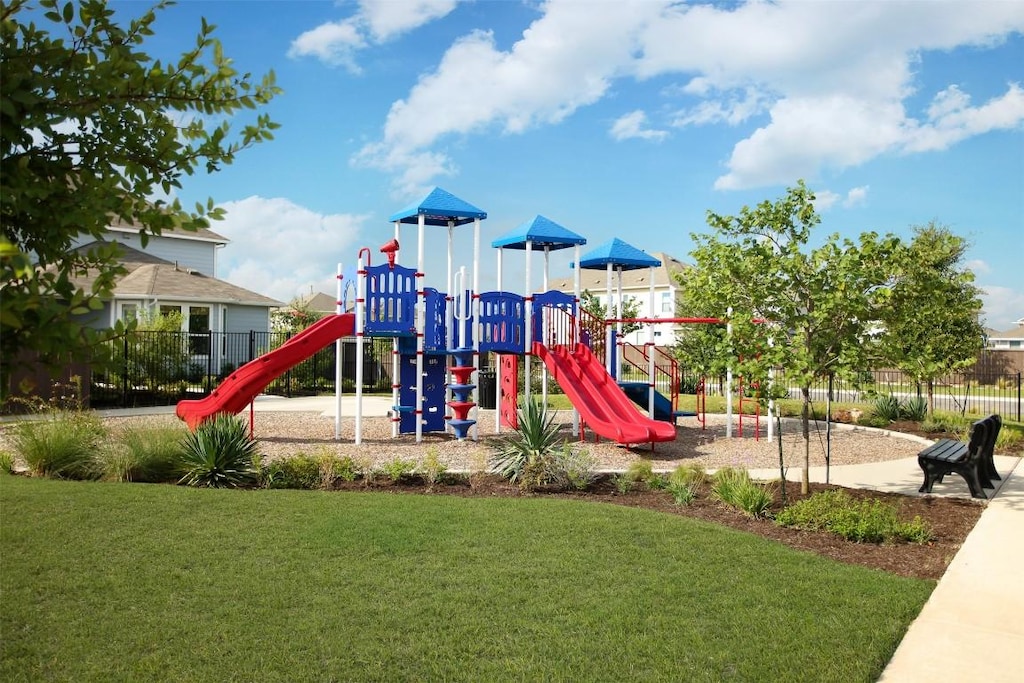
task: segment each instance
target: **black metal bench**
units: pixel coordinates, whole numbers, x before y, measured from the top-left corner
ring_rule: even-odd
[[[964,443],[950,439],[942,439],[918,454],[918,462],[924,473],[924,482],[918,492],[931,494],[933,485],[941,482],[945,474],[959,474],[968,484],[972,497],[986,499],[984,488],[994,488],[992,481],[1000,478],[995,469],[993,455],[995,442],[1001,427],[1001,418],[997,415],[992,415],[971,425],[968,443]]]

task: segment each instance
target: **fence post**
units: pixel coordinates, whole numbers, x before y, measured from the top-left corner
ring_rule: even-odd
[[[206,332],[208,338],[207,351],[207,371],[204,380],[204,393],[209,394],[212,390],[212,381],[211,383],[214,349],[213,332],[209,330]]]
[[[123,339],[122,372],[122,395],[121,408],[128,407],[128,394],[129,372],[128,358],[129,346],[128,336],[126,335]]]
[[[1021,422],[1021,393],[1022,373],[1018,370],[1017,377],[1017,422]]]

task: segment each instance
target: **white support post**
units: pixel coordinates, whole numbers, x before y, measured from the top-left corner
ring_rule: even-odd
[[[336,387],[335,394],[335,405],[336,409],[335,422],[335,441],[340,440],[342,409],[342,366],[343,342],[340,336],[335,343],[335,383]],[[337,265],[336,280],[336,315],[344,314],[343,301],[343,267],[340,261]]]
[[[416,285],[416,320],[415,324],[416,344],[416,379],[415,402],[413,409],[415,420],[415,437],[416,443],[422,443],[423,427],[423,387],[424,383],[423,376],[424,368],[426,304],[424,286],[425,250],[425,215],[419,214],[418,220],[417,269],[415,277]]]
[[[732,382],[733,378],[732,369],[732,364],[730,363],[727,368],[725,393],[726,413],[726,438],[731,438],[733,434],[733,430],[732,419],[733,415],[732,404]],[[730,321],[727,325],[727,334],[731,339],[732,331],[732,325],[731,321],[732,315],[732,307],[727,308],[727,315]]]
[[[581,271],[580,256],[581,249],[579,243],[574,246],[574,261],[575,265],[574,280],[574,298],[576,314],[574,320],[573,340],[577,343],[582,343],[582,334],[580,302],[581,292]],[[580,437],[580,415],[578,410],[574,405],[572,427],[574,436]]]
[[[366,312],[365,298],[366,294],[366,267],[361,252],[357,262],[356,330],[355,402],[354,444],[361,445],[363,373],[363,349]]]
[[[480,368],[479,345],[481,334],[479,286],[480,240],[480,218],[474,218],[473,280],[471,291],[471,313],[473,317],[472,331],[473,345],[473,356],[474,378],[472,382],[475,386],[472,393],[474,405],[471,411],[471,418],[475,421],[471,428],[473,441],[477,441],[479,437],[478,428],[479,406],[479,391],[480,383],[479,372]]]
[[[392,438],[397,438],[399,434],[401,414],[399,410],[401,398],[400,391],[401,364],[400,360],[399,341],[397,336],[392,339],[392,404],[393,408],[392,415]],[[400,222],[395,220],[394,227],[394,238],[400,245]]]
[[[455,222],[449,219],[447,227],[447,262],[445,296],[445,351],[451,351],[454,346],[454,334],[456,317],[454,311],[456,296],[454,289],[454,242],[453,235]],[[452,378],[450,357],[446,352],[444,374],[445,380],[442,405],[446,415],[452,415],[447,411],[448,393],[448,388],[452,383]],[[446,419],[445,424],[445,429],[448,433],[453,431]]]
[[[533,334],[532,323],[533,304],[531,286],[531,269],[532,241],[527,240],[525,254],[526,259],[525,270],[525,286],[524,290],[526,299],[525,304],[525,337],[524,344],[525,358],[524,363],[525,371],[524,394],[525,400],[529,402],[531,395],[531,372],[532,338]]]
[[[656,326],[652,323],[648,323],[647,330],[647,336],[649,359],[649,418],[655,419],[655,386],[656,382],[655,339],[654,332]],[[655,268],[651,266],[649,281],[649,317],[655,318],[655,287],[654,282]]]
[[[542,279],[542,290],[545,294],[548,290],[549,274],[549,264],[550,246],[545,244],[543,248],[544,260]],[[541,366],[542,382],[542,402],[543,410],[546,412],[548,404],[548,376],[547,365]],[[540,319],[543,326],[550,326],[549,312],[542,310]],[[547,344],[547,340],[543,333],[551,331],[542,326],[541,334],[542,343]]]
[[[500,403],[501,395],[501,362],[497,361],[495,370],[496,380],[495,395],[496,393],[495,416],[495,433],[501,433],[501,407]],[[496,270],[497,290],[500,294],[503,284],[503,248],[499,247],[497,250],[496,262]]]
[[[623,324],[621,321],[624,316],[623,297],[622,268],[620,265],[617,269],[617,302],[616,317],[618,321],[615,326],[617,350],[615,367],[616,365],[615,380],[622,381],[622,369],[624,350]]]
[[[609,262],[606,266],[606,320],[604,324],[605,330],[605,340],[606,344],[605,355],[605,366],[608,373],[612,374],[613,369],[612,367],[614,336],[614,330],[612,326],[606,322],[610,316],[613,301],[612,290],[613,265]]]

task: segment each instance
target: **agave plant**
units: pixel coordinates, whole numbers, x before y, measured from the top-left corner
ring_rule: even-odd
[[[230,415],[220,414],[213,419],[202,423],[197,429],[186,436],[183,443],[184,454],[182,460],[185,473],[178,482],[193,486],[223,488],[239,486],[253,481],[256,474],[253,464],[257,453],[257,443],[248,435],[245,423]]]
[[[496,455],[491,458],[490,465],[499,475],[524,488],[529,488],[550,482],[555,476],[554,467],[555,453],[560,444],[559,425],[555,424],[553,415],[544,410],[538,402],[532,400],[524,403],[518,410],[518,427],[503,440]]]

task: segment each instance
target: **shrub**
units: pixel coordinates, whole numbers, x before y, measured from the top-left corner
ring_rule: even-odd
[[[884,420],[886,424],[900,419],[901,413],[900,401],[897,397],[890,395],[880,395],[873,400],[872,407],[874,417]]]
[[[883,417],[872,415],[863,415],[857,420],[857,424],[861,426],[880,428],[888,427],[891,421]]]
[[[855,501],[846,491],[835,490],[817,493],[784,509],[775,518],[780,525],[813,530],[828,530],[852,541],[878,543],[885,541],[906,541],[922,543],[930,539],[931,533],[926,523],[919,516],[908,522],[899,522],[896,506],[877,499]]]
[[[303,453],[273,461],[267,466],[268,474],[266,478],[271,488],[306,489],[313,489],[320,485],[321,478],[320,463],[310,456]]]
[[[688,481],[674,480],[669,478],[668,489],[676,505],[688,505],[695,500],[700,485],[695,481]]]
[[[380,470],[394,482],[398,482],[412,474],[416,468],[416,463],[413,461],[396,458],[383,464]]]
[[[613,477],[613,483],[618,493],[623,494],[629,493],[635,487],[635,480],[627,473],[619,473]]]
[[[524,489],[529,489],[552,482],[557,476],[554,453],[557,445],[560,441],[559,426],[553,422],[553,415],[543,410],[537,401],[529,400],[518,411],[518,427],[503,440],[496,455],[491,459],[491,466],[499,475]]]
[[[995,450],[1005,453],[1013,453],[1019,447],[1023,437],[1020,431],[1011,428],[1004,424],[997,436],[994,446]]]
[[[635,460],[629,464],[624,476],[629,478],[635,485],[649,486],[655,479],[652,463],[646,460]]]
[[[751,480],[746,470],[731,468],[726,467],[719,470],[713,475],[711,482],[711,493],[714,498],[755,518],[760,518],[766,516],[774,498],[774,493],[771,487],[757,483]]]
[[[318,472],[318,477],[315,486],[325,490],[333,487],[337,479],[344,481],[354,481],[357,476],[357,468],[353,460],[349,456],[339,457],[325,448],[320,451],[315,460]]]
[[[7,451],[0,451],[0,472],[2,472],[9,475],[14,473],[14,458],[13,454]]]
[[[254,481],[256,473],[253,466],[254,460],[257,455],[257,444],[250,436],[244,422],[231,415],[221,414],[201,424],[195,431],[188,434],[183,441],[183,464],[184,474],[178,482],[193,486],[221,488],[236,487]]]
[[[670,488],[677,485],[687,485],[694,484],[697,489],[707,484],[709,479],[705,470],[697,464],[689,464],[687,465],[680,465],[675,468],[669,476],[669,482]]]
[[[437,448],[429,447],[425,456],[418,469],[422,475],[425,482],[430,486],[441,482],[447,471],[447,467],[439,460]]]
[[[575,448],[570,443],[564,443],[562,449],[555,452],[555,466],[557,470],[559,483],[565,488],[569,488],[580,491],[584,490],[593,483],[597,475],[595,470],[597,461],[587,450]]]
[[[174,481],[180,474],[182,463],[182,439],[185,433],[184,426],[128,426],[119,435],[112,447],[101,451],[99,463],[103,478],[109,480],[160,483]]]
[[[923,421],[927,415],[927,400],[923,397],[918,396],[907,399],[900,404],[900,414],[903,418],[914,421],[919,422]]]
[[[72,479],[93,479],[99,475],[95,457],[105,430],[98,419],[90,413],[57,411],[47,415],[44,419],[22,422],[14,429],[13,442],[15,453],[23,460],[33,475]]]

